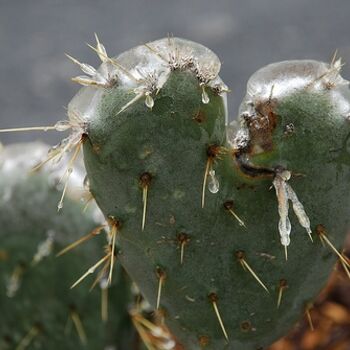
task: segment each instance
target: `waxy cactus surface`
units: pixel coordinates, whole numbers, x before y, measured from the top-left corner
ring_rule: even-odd
[[[71,134],[48,157],[54,160],[67,150],[73,150],[72,162],[82,146],[91,193],[110,224],[110,242],[117,262],[122,264],[141,291],[170,329],[184,349],[262,349],[284,334],[305,314],[312,322],[312,302],[324,285],[337,259],[346,270],[350,268],[349,262],[342,256],[341,248],[349,222],[348,214],[350,178],[348,149],[350,105],[349,83],[340,76],[341,60],[334,59],[330,64],[313,61],[289,61],[273,64],[259,70],[248,82],[247,93],[240,108],[238,120],[227,125],[226,94],[229,90],[219,77],[220,61],[214,53],[199,44],[176,38],[163,39],[137,47],[111,59],[97,37],[96,51],[103,63],[98,70],[69,56],[87,75],[72,79],[84,86],[68,105],[68,121],[58,123],[52,128],[61,131],[71,128]]]

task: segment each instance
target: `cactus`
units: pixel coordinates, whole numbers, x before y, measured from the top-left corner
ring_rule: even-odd
[[[85,265],[90,264],[90,258],[100,256],[101,240],[92,242],[74,254],[68,254],[56,259],[55,254],[83,232],[88,232],[96,227],[96,223],[92,218],[91,212],[82,213],[82,204],[72,197],[77,192],[72,185],[68,188],[72,198],[67,199],[65,211],[58,216],[55,210],[55,205],[61,193],[56,189],[57,172],[46,169],[28,174],[36,159],[43,157],[47,151],[47,146],[37,143],[8,146],[0,152],[0,172],[1,176],[0,193],[1,249],[0,274],[1,278],[0,299],[1,308],[0,333],[0,348],[21,350],[28,349],[99,349],[105,346],[134,349],[135,336],[128,313],[128,304],[131,300],[130,285],[123,271],[119,268],[113,285],[108,290],[102,285],[97,287],[89,293],[87,288],[78,288],[70,291],[69,288],[78,277]],[[106,301],[109,293],[109,307]]]
[[[60,122],[51,128],[61,131],[72,128],[71,134],[48,158],[55,159],[67,150],[73,150],[72,163],[82,146],[91,193],[109,222],[112,248],[120,262],[185,349],[261,349],[280,337],[305,313],[312,323],[312,301],[325,283],[337,258],[347,270],[350,264],[339,250],[349,223],[347,214],[349,183],[348,151],[350,100],[348,82],[340,77],[341,61],[335,59],[329,64],[313,61],[288,61],[270,65],[256,72],[248,82],[247,94],[241,106],[237,122],[227,126],[226,93],[228,89],[218,76],[221,61],[210,50],[198,44],[177,38],[163,39],[137,47],[111,59],[97,37],[96,50],[103,63],[98,70],[69,56],[87,75],[72,79],[85,86],[68,105],[69,121]]]

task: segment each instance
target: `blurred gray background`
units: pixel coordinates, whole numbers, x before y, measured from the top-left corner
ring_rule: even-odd
[[[70,81],[70,77],[80,74],[79,69],[66,59],[64,51],[83,61],[97,66],[97,56],[86,46],[86,42],[94,43],[94,32],[98,33],[110,54],[117,54],[140,43],[163,37],[170,33],[202,43],[216,52],[223,62],[221,76],[233,91],[229,96],[230,118],[234,118],[240,101],[244,95],[246,82],[250,75],[263,65],[284,59],[309,58],[329,61],[337,48],[346,62],[350,62],[350,0],[344,0],[165,0],[78,0],[72,1],[54,0],[0,0],[0,107],[0,128],[19,126],[49,125],[65,117],[65,107],[79,87]],[[63,137],[57,133],[1,134],[2,143],[39,139],[54,143]],[[344,66],[344,75],[350,79],[350,66]]]

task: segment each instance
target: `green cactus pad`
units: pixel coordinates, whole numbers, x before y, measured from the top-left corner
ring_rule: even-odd
[[[98,237],[73,253],[56,258],[56,253],[73,241],[92,230],[98,225],[92,218],[92,211],[82,212],[83,206],[73,196],[76,192],[77,180],[69,189],[72,193],[66,199],[64,211],[57,214],[56,205],[61,195],[57,188],[58,173],[46,169],[29,174],[31,166],[47,152],[47,147],[39,143],[11,145],[0,152],[0,220],[1,224],[0,237],[0,274],[1,278],[0,289],[1,318],[0,323],[0,349],[98,349],[109,346],[132,349],[135,340],[135,336],[128,313],[128,304],[130,300],[130,285],[120,268],[115,274],[115,283],[108,289],[109,297],[108,322],[101,322],[101,312],[102,290],[99,285],[89,293],[89,284],[70,290],[71,286],[94,261],[100,257],[104,238]],[[80,322],[84,333],[78,332]]]
[[[340,61],[328,65],[312,61],[293,61],[268,66],[254,75],[248,85],[248,93],[241,107],[241,124],[230,138],[226,137],[225,87],[218,77],[220,62],[213,53],[199,45],[177,38],[161,40],[130,50],[113,60],[105,60],[98,72],[112,78],[113,83],[103,87],[86,87],[70,102],[69,111],[85,119],[88,137],[84,143],[84,156],[92,193],[106,217],[116,218],[121,224],[117,237],[118,259],[153,306],[163,310],[167,324],[186,349],[256,349],[264,347],[280,337],[301,317],[324,285],[337,257],[328,245],[323,248],[317,232],[324,242],[327,238],[340,249],[348,223],[347,209],[350,174],[346,159],[346,144],[350,129],[346,118],[350,110],[347,82],[339,77]],[[296,214],[288,213],[289,201]],[[288,248],[288,262],[285,257]]]

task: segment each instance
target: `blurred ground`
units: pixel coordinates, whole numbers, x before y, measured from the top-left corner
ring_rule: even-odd
[[[66,105],[78,88],[68,80],[79,73],[77,68],[65,58],[64,52],[68,52],[82,61],[97,65],[98,59],[84,44],[93,41],[93,33],[97,32],[111,54],[116,54],[140,43],[165,36],[169,33],[200,42],[214,50],[223,62],[221,75],[232,90],[229,98],[230,118],[234,119],[240,101],[243,97],[247,80],[252,73],[263,65],[279,60],[301,58],[311,58],[328,61],[337,48],[346,62],[350,62],[350,0],[215,0],[129,0],[125,1],[111,0],[46,0],[18,1],[0,0],[0,48],[1,52],[0,67],[0,128],[20,126],[47,125],[64,118]],[[329,286],[315,304],[312,315],[316,330],[311,332],[306,322],[301,323],[289,336],[272,346],[269,350],[350,350],[350,282],[341,267],[333,276]],[[63,137],[54,133],[42,133],[1,135],[1,143],[41,139],[53,144]],[[350,66],[344,66],[344,76],[350,79]]]

